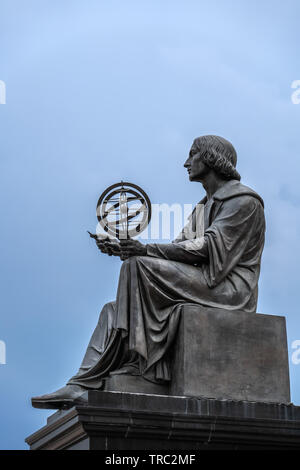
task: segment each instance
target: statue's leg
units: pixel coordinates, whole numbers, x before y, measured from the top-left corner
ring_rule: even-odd
[[[120,333],[113,329],[113,325],[115,321],[115,303],[111,302],[104,306],[100,315],[99,320],[90,341],[85,355],[80,368],[77,374],[69,380],[68,384],[55,392],[48,394],[32,398],[32,405],[37,408],[62,408],[71,406],[74,400],[80,400],[86,389],[100,389],[102,385],[102,378],[108,375],[112,368],[117,368],[120,366],[124,352],[122,339]]]
[[[112,302],[104,306],[80,368],[77,374],[69,380],[67,385],[55,393],[34,399],[36,404],[48,407],[49,403],[53,404],[57,407],[61,407],[61,403],[69,402],[83,394],[86,389],[102,389],[103,381],[112,372],[123,367],[125,362],[135,363],[136,353],[139,357],[140,373],[150,381],[170,381],[169,369],[167,355],[176,333],[180,315],[180,306],[187,302],[196,303],[209,302],[214,293],[208,288],[200,268],[181,263],[157,258],[145,257],[133,257],[123,262],[121,269],[116,303]]]
[[[111,338],[112,333],[115,314],[115,302],[110,302],[105,304],[99,316],[98,322],[89,342],[86,352],[77,375],[83,374],[88,370],[89,370],[96,364],[97,364],[104,351],[106,346]]]
[[[141,359],[141,375],[149,380],[161,382],[170,380],[170,360],[171,348],[176,335],[180,317],[182,305],[188,303],[207,305],[215,304],[214,291],[208,287],[201,268],[175,261],[145,256],[139,256],[130,258],[123,263],[119,281],[116,304],[116,330],[128,335],[129,350],[137,353]]]
[[[100,389],[103,384],[103,378],[107,376],[112,369],[119,367],[126,353],[126,342],[122,341],[122,337],[121,332],[115,329],[116,306],[115,302],[111,302],[104,305],[100,315],[98,323],[91,338],[78,373],[69,380],[68,385],[74,384],[82,386],[89,389]]]
[[[176,279],[181,273],[173,262],[149,257],[131,257],[123,263],[119,280],[116,305],[116,329],[125,332],[128,336],[128,349],[139,356],[139,373],[149,380],[155,382],[170,381],[168,352],[175,336],[180,316],[180,307],[176,307],[182,301],[175,288],[171,293],[170,288]],[[120,371],[113,371],[112,374],[119,373],[126,373],[126,365],[123,364]],[[164,267],[165,272],[161,273]],[[155,369],[151,366],[155,364]]]

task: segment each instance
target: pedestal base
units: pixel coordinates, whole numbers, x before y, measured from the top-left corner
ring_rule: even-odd
[[[300,447],[300,408],[293,405],[210,399],[151,395],[130,393],[89,391],[87,395],[87,405],[74,406],[71,410],[60,411],[48,418],[47,425],[26,439],[31,449],[108,450],[210,450],[233,449],[295,449]]]
[[[231,311],[222,309],[210,308],[187,304],[183,306],[178,334],[174,349],[174,363],[172,373],[172,381],[170,387],[170,395],[181,396],[190,396],[243,401],[290,403],[289,368],[285,318],[280,316]]]

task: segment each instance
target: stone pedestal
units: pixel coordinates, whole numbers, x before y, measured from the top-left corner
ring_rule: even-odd
[[[169,387],[148,382],[141,377],[114,375],[105,380],[105,391],[88,391],[82,401],[69,410],[59,411],[49,418],[47,425],[26,439],[31,449],[158,450],[251,449],[287,449],[300,448],[300,408],[290,404],[289,373],[285,321],[283,317],[203,308],[193,305],[184,305],[177,337],[173,347],[172,380]]]
[[[86,404],[76,406],[68,410],[58,412],[48,418],[47,425],[25,439],[31,449],[67,450],[113,450],[117,451],[128,450],[174,450],[178,451],[185,450],[258,449],[262,450],[295,449],[300,448],[300,408],[292,405],[233,401],[229,400],[220,400],[110,392],[88,391]]]
[[[190,396],[261,402],[290,403],[289,371],[285,317],[260,314],[251,314],[243,312],[232,312],[227,310],[203,308],[195,305],[186,305],[183,309],[178,334],[174,348],[174,361],[172,373],[172,381],[169,394],[177,396]]]

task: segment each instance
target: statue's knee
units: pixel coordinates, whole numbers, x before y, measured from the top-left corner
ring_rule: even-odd
[[[115,309],[115,301],[111,301],[111,302],[106,303],[103,307],[100,313],[98,323],[100,322],[100,318],[102,322],[103,321],[105,316],[107,318],[108,318],[112,310],[114,311]]]

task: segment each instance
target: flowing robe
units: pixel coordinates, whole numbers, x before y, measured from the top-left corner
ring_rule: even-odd
[[[147,256],[132,257],[122,263],[116,301],[108,303],[104,306],[79,371],[68,383],[80,385],[87,388],[100,389],[103,384],[103,379],[126,363],[129,368],[131,363],[133,373],[153,382],[170,381],[170,348],[175,338],[183,304],[198,304],[203,306],[250,312],[256,312],[261,257],[264,245],[265,223],[263,201],[254,191],[235,180],[230,180],[214,194],[211,200],[203,199],[200,203],[204,205],[203,220],[198,220],[194,210],[190,218],[189,225],[172,244],[147,244]],[[186,237],[191,228],[195,238]],[[204,227],[196,226],[203,223]],[[200,235],[202,227],[204,234]]]

